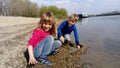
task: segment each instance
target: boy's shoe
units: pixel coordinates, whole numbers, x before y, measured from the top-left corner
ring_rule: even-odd
[[[83,45],[80,44],[79,46],[82,48],[83,48]]]
[[[68,44],[69,40],[68,42],[68,39],[65,39],[65,42],[63,43]]]
[[[38,64],[42,64],[46,66],[52,66],[52,62],[49,61],[47,57],[43,58],[37,58]]]

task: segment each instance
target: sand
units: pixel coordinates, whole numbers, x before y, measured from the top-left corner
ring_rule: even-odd
[[[26,60],[22,57],[24,56],[23,52],[25,51],[27,42],[29,37],[32,34],[29,32],[33,32],[32,31],[35,27],[36,26],[38,21],[39,21],[39,18],[35,18],[19,17],[8,17],[0,16],[0,68],[13,68],[24,67],[23,63],[22,65],[23,61],[24,60]],[[26,35],[28,36],[25,36]]]

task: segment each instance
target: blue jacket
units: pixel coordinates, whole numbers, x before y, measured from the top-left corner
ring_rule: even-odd
[[[62,22],[58,28],[58,37],[63,36],[66,34],[71,34],[72,31],[74,31],[74,35],[76,44],[79,45],[80,44],[79,41],[78,32],[76,26],[77,25],[72,25],[70,28],[68,25],[68,21],[66,20]]]

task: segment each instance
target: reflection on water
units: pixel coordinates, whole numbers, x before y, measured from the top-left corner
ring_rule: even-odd
[[[87,44],[87,45],[89,48],[87,54],[86,54],[80,58],[83,64],[89,63],[87,64],[91,64],[95,67],[93,68],[120,68],[120,16],[118,15],[116,16],[108,16],[100,17],[86,18],[81,21],[80,20],[77,24],[77,27],[79,32],[80,40],[81,42]]]

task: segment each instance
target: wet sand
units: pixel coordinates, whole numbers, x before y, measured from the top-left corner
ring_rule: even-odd
[[[36,26],[39,20],[39,18],[34,18],[18,17],[6,17],[0,16],[0,68],[25,68],[30,66],[28,65],[27,64],[27,60],[26,60],[24,52],[26,51],[27,47],[27,42],[30,37],[32,33],[32,31]],[[49,59],[53,62],[53,66],[49,67],[50,68],[82,68],[82,66],[80,62],[80,55],[83,55],[87,50],[87,48],[85,47],[79,50],[78,50],[74,47],[72,47],[67,44],[60,48],[60,50],[54,55],[49,56]],[[48,68],[42,65],[37,64],[31,67],[36,68]],[[59,20],[56,21],[60,22]]]

